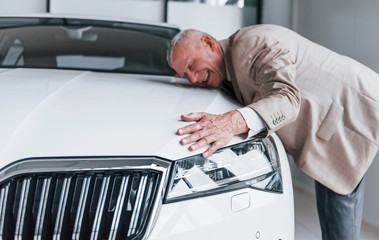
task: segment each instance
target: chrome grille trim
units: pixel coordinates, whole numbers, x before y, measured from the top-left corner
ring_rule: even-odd
[[[165,187],[168,181],[170,162],[154,157],[142,157],[118,158],[85,158],[25,159],[5,168],[0,171],[0,239],[108,239],[146,239],[151,231],[161,206]]]
[[[6,184],[5,188],[3,188],[1,189],[0,198],[0,234],[0,238],[3,239],[4,233],[5,215],[6,212],[8,195],[10,183]]]
[[[69,178],[64,178],[63,183],[60,199],[58,207],[58,211],[55,225],[54,230],[53,240],[60,240],[62,232],[63,223],[63,219],[65,215],[64,212],[65,208],[66,208],[69,186],[71,182],[71,177],[67,177]]]
[[[138,190],[138,194],[136,198],[136,206],[134,207],[131,221],[129,229],[128,235],[134,234],[135,232],[135,228],[136,222],[138,219],[138,212],[140,212],[140,210],[142,202],[142,195],[144,195],[144,191],[146,184],[146,176],[143,176],[143,178],[140,183]]]
[[[115,211],[111,227],[110,234],[108,238],[113,240],[116,239],[116,235],[118,231],[117,231],[120,219],[121,212],[123,207],[126,194],[129,180],[129,176],[125,177],[125,175],[122,179],[121,188],[121,194],[118,195],[117,203],[116,204]]]
[[[41,193],[41,197],[42,201],[41,200],[39,204],[38,211],[36,225],[34,237],[35,240],[40,240],[42,239],[42,235],[43,225],[45,221],[44,217],[46,212],[46,207],[48,195],[48,189],[50,188],[51,178],[46,178],[43,180],[43,184]]]
[[[86,203],[89,190],[90,181],[90,177],[86,177],[83,184],[81,193],[80,195],[79,204],[76,217],[75,220],[74,228],[73,232],[72,239],[78,240],[80,239],[81,227],[83,220],[84,212],[85,206],[86,208]]]
[[[100,226],[101,220],[103,214],[105,203],[106,197],[106,193],[108,190],[108,189],[110,178],[108,175],[103,182],[101,187],[100,196],[100,200],[97,207],[95,217],[95,222],[93,226],[90,239],[93,240],[98,239]]]
[[[22,228],[24,224],[27,199],[30,187],[30,178],[26,179],[24,179],[22,183],[21,195],[20,197],[18,210],[16,226],[15,235],[15,239],[19,239],[22,240],[23,234],[23,228]]]

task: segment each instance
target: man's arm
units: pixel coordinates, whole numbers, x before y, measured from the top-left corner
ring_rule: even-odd
[[[295,63],[296,59],[289,50],[285,48],[277,41],[266,36],[264,45],[252,49],[249,55],[254,56],[253,60],[254,63],[249,70],[249,78],[254,79],[254,83],[258,86],[257,94],[260,96],[260,100],[253,102],[247,106],[256,111],[263,120],[267,129],[264,135],[263,134],[259,137],[266,137],[284,126],[294,121],[297,117],[300,109],[301,99],[300,92],[295,83],[296,75],[296,67]],[[245,85],[241,88],[249,87]]]

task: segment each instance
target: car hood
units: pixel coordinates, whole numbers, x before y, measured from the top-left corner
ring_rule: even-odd
[[[184,80],[172,77],[92,72],[85,71],[50,70],[42,69],[0,69],[0,161],[1,167],[19,159],[39,157],[79,156],[156,156],[174,160],[203,152],[200,150],[194,153],[178,143],[181,137],[176,134],[177,129],[188,124],[180,120],[180,115],[192,112],[202,111],[214,113],[222,113],[238,107],[238,105],[218,90],[214,90],[195,88],[188,85],[177,86]],[[240,137],[235,137],[232,142],[242,141]]]

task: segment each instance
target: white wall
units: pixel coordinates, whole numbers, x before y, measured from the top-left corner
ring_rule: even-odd
[[[22,13],[24,13],[46,12],[46,7],[47,5],[46,0],[0,0],[0,14]]]
[[[52,13],[63,13],[76,14],[89,15],[106,16],[137,19],[160,22],[164,22],[164,1],[134,0],[51,0],[51,4],[50,8]]]
[[[294,20],[294,30],[310,39],[342,54],[350,56],[379,72],[379,0],[362,0],[358,1],[354,0],[294,0],[294,13],[298,16]]]
[[[275,24],[283,26],[289,28],[291,27],[292,18],[291,11],[292,5],[292,1],[290,0],[264,0],[263,3],[262,19],[262,23],[269,24]]]
[[[248,7],[240,8],[236,6],[215,6],[201,3],[191,2],[174,2],[172,1],[168,3],[168,23],[174,24],[182,29],[186,29],[190,28],[200,30],[210,34],[217,39],[220,40],[228,37],[241,27],[251,25],[256,23],[257,15],[257,7]]]
[[[370,67],[377,72],[379,71],[379,1],[377,0],[310,0],[293,0],[289,3],[290,0],[283,0],[279,1],[271,0],[265,0],[263,15],[263,19],[264,23],[274,23],[288,27],[289,21],[293,29],[309,39],[327,47],[337,52],[351,57]],[[377,154],[372,165],[367,173],[364,212],[364,219],[367,221],[379,226],[379,154]],[[293,181],[309,191],[314,192],[314,181],[304,174],[291,163]],[[290,10],[285,6],[291,6]],[[289,13],[290,12],[290,20],[288,19]]]

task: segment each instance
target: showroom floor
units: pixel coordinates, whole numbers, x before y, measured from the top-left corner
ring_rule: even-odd
[[[316,204],[315,196],[312,194],[295,185],[294,186],[295,210],[295,237],[300,240],[304,239],[311,240],[321,240],[321,233],[317,215]],[[379,239],[379,228],[376,228],[369,224],[363,223],[362,225],[361,240],[375,240]]]

